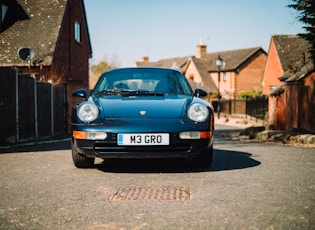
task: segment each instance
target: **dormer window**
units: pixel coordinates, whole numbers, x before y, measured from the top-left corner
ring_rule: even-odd
[[[27,20],[30,18],[29,17],[21,6],[22,5],[19,5],[17,1],[11,1],[13,0],[6,1],[5,2],[9,2],[6,4],[2,3],[4,2],[3,0],[0,0],[0,19],[1,17],[0,26],[0,33],[4,32],[7,29],[19,21]]]
[[[7,12],[8,8],[9,7],[3,4],[1,5],[2,11],[2,15],[1,13],[2,17],[2,21],[0,22],[3,22]]]
[[[74,29],[75,40],[76,42],[81,43],[81,26],[79,21],[75,21],[74,27],[75,31]]]

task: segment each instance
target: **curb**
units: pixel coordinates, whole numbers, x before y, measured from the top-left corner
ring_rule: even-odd
[[[294,142],[302,144],[315,144],[315,135],[311,134],[303,134],[301,135],[291,136],[289,139]]]
[[[241,129],[245,129],[251,127],[258,127],[265,126],[264,122],[261,120],[248,116],[246,116],[242,114],[229,115],[225,114],[221,114],[220,119],[217,118],[217,114],[215,114],[215,119],[214,124],[217,125],[223,125],[230,126]],[[252,133],[252,137],[257,138],[263,141],[267,141],[270,140],[275,142],[279,141],[283,141],[283,134],[287,132],[284,131],[274,130],[263,130],[265,131],[257,132],[254,136]],[[315,144],[315,134],[298,134],[292,135],[286,134],[289,135],[287,140],[288,140],[293,143],[302,144],[311,144],[311,145]]]
[[[64,139],[52,140],[44,141],[32,142],[16,144],[12,145],[4,146],[0,146],[0,150],[14,148],[18,147],[31,146],[43,144],[57,143],[60,142],[69,141],[72,139],[70,138],[66,138]]]

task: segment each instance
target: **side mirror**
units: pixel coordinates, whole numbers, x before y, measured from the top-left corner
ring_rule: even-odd
[[[204,89],[198,88],[195,90],[195,96],[198,97],[202,97],[207,96],[207,93]]]
[[[85,88],[82,88],[75,90],[72,94],[73,97],[77,97],[86,98],[86,89]]]

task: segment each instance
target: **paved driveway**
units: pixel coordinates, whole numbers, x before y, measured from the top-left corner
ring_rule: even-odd
[[[0,154],[0,171],[1,175],[0,188],[0,229],[312,229],[315,225],[315,156],[314,149],[276,145],[231,141],[222,137],[223,133],[232,132],[234,128],[218,125],[215,143],[214,160],[211,168],[197,168],[192,166],[190,160],[116,160],[103,162],[98,160],[95,168],[83,170],[75,168],[72,163],[69,142],[29,147],[23,147]]]

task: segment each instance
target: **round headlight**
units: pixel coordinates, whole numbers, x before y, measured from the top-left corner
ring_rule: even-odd
[[[77,114],[79,119],[84,122],[90,122],[94,120],[98,117],[99,111],[97,107],[93,104],[89,103],[84,103],[86,104],[81,105],[79,109],[78,110]]]
[[[208,108],[204,105],[203,104],[195,103],[190,106],[187,112],[188,118],[196,122],[202,122],[206,120],[209,114]]]

